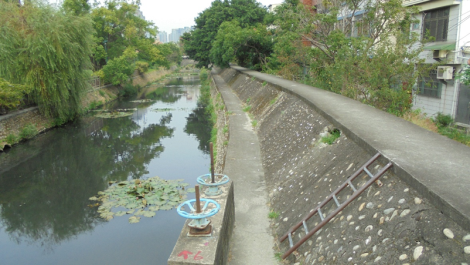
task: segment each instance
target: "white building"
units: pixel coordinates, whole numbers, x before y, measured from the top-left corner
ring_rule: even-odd
[[[417,6],[420,11],[420,15],[416,18],[420,21],[412,26],[412,30],[419,33],[423,36],[425,32],[430,32],[428,33],[436,39],[432,42],[426,43],[424,47],[424,52],[420,55],[429,63],[441,62],[443,65],[434,70],[430,73],[430,77],[423,80],[419,80],[417,85],[418,89],[414,98],[414,108],[419,108],[429,115],[433,116],[439,112],[445,114],[451,115],[457,122],[470,125],[470,87],[464,85],[455,77],[465,66],[470,56],[470,1],[464,0],[455,1],[453,0],[403,0],[403,6]]]

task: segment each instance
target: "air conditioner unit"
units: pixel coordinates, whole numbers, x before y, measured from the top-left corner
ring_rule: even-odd
[[[451,66],[438,66],[437,71],[437,79],[452,79],[453,77],[453,67]]]
[[[433,58],[436,59],[442,59],[446,58],[447,54],[447,51],[445,50],[433,50]]]

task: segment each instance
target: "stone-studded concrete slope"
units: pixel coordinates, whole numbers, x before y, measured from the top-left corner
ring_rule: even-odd
[[[460,264],[470,261],[470,246],[468,189],[469,185],[467,160],[470,156],[468,148],[438,135],[428,132],[405,121],[343,97],[318,89],[240,68],[234,67],[220,74],[244,103],[251,106],[250,111],[258,122],[257,129],[261,147],[266,182],[269,192],[271,207],[281,215],[272,223],[275,236],[280,237],[340,185],[378,150],[388,158],[373,164],[371,168],[374,172],[387,160],[391,160],[395,166],[382,177],[383,187],[371,186],[355,201],[347,207],[319,232],[298,249],[298,251],[287,260],[304,264],[344,264],[348,263],[399,264]],[[331,146],[318,142],[327,127],[336,127],[342,131],[341,137]],[[316,216],[308,221],[311,228],[321,220]],[[343,202],[351,193],[346,190],[338,196]],[[364,175],[355,184],[357,188],[369,178]],[[287,243],[282,243],[279,252],[287,251]],[[335,207],[331,204],[324,209],[326,214]],[[296,242],[303,233],[296,233],[294,237]]]

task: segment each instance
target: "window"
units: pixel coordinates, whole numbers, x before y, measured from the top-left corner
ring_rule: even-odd
[[[450,8],[449,7],[445,8],[439,9],[424,12],[424,20],[423,31],[425,37],[427,35],[435,38],[434,42],[435,41],[446,41],[447,39],[448,30],[449,16],[449,12]]]
[[[429,75],[428,77],[421,77],[418,82],[418,90],[419,88],[418,95],[419,95],[437,98],[441,98],[441,94],[442,84],[437,78],[437,70],[432,70]]]
[[[353,36],[370,36],[370,26],[368,22],[364,19],[364,15],[362,14],[354,17],[354,22],[353,29],[354,31]]]

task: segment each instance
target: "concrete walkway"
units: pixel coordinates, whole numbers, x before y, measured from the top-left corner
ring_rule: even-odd
[[[236,66],[232,66],[233,69],[280,87],[284,91],[295,94],[341,130],[370,153],[379,152],[394,163],[393,171],[412,187],[417,190],[440,210],[464,228],[470,227],[470,202],[469,198],[470,184],[470,148],[462,144],[435,133],[428,131],[400,118],[343,96],[320,89]]]
[[[235,200],[235,227],[233,233],[231,247],[231,254],[229,254],[229,265],[261,265],[276,264],[273,247],[274,245],[274,240],[270,232],[268,215],[269,211],[267,204],[268,201],[263,169],[261,161],[259,144],[257,136],[253,130],[250,120],[246,113],[242,111],[242,103],[220,76],[212,75],[224,101],[228,111],[232,113],[229,117],[229,125],[230,139],[226,156],[224,174],[228,175],[234,182]]]

